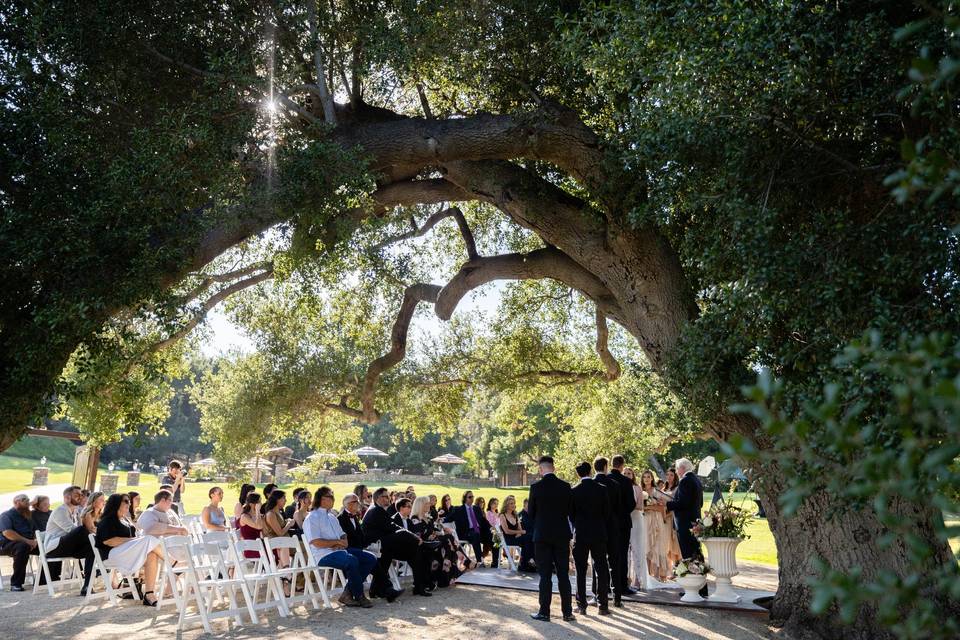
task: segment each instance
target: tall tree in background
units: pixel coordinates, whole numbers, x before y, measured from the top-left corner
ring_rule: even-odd
[[[385,402],[455,407],[471,379],[444,378],[441,384],[391,385],[406,354],[410,322],[421,306],[447,321],[467,293],[494,280],[549,280],[572,290],[591,309],[596,355],[589,368],[549,366],[562,353],[543,348],[530,368],[508,371],[513,380],[615,380],[623,371],[608,347],[613,322],[639,345],[647,365],[696,411],[703,430],[722,441],[770,452],[778,442],[753,415],[728,411],[757,367],[769,367],[785,382],[784,404],[796,410],[819,388],[839,347],[872,326],[884,335],[957,328],[955,131],[932,127],[931,113],[955,115],[956,6],[946,1],[931,9],[900,2],[799,3],[689,2],[611,3],[360,0],[353,2],[100,3],[16,2],[2,12],[2,263],[7,283],[0,301],[0,389],[4,443],[19,438],[28,417],[41,415],[69,358],[81,347],[102,358],[124,358],[101,330],[112,317],[178,334],[221,297],[276,277],[281,288],[319,274],[358,273],[354,303],[394,311],[389,348],[362,367],[347,358],[317,386],[283,386],[278,408],[312,407],[318,421],[332,412],[373,423]],[[873,506],[835,504],[824,486],[810,486],[790,518],[782,510],[793,478],[774,457],[759,470],[760,491],[778,546],[781,579],[772,615],[793,630],[871,639],[888,633],[874,605],[864,602],[848,627],[810,612],[813,553],[838,572],[859,571],[862,579],[914,571],[906,545],[881,548],[884,526]],[[382,256],[357,272],[359,256],[426,235],[443,219],[455,224],[458,234],[440,236],[460,267],[438,284],[428,266],[381,268]],[[943,517],[933,505],[898,502],[888,506],[938,564],[955,560],[933,525]],[[274,382],[269,353],[236,369],[248,381]],[[906,73],[917,56],[935,63],[913,67],[920,81],[904,89]],[[960,606],[936,591],[941,612],[956,615]],[[932,89],[939,98],[914,106],[909,99]],[[478,242],[484,228],[498,230],[498,242]],[[376,341],[365,331],[358,342],[365,354]],[[244,388],[223,377],[223,393]],[[946,59],[941,81],[926,81]]]

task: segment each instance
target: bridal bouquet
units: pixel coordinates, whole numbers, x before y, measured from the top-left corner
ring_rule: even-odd
[[[693,535],[699,539],[713,537],[736,538],[749,538],[746,530],[752,518],[751,514],[740,508],[722,501],[711,507],[703,517],[697,520],[691,528]]]
[[[701,575],[706,576],[711,570],[705,561],[691,558],[687,558],[678,562],[673,571],[674,577],[680,578],[689,575]]]

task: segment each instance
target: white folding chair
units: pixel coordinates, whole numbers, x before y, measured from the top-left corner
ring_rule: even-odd
[[[342,570],[331,567],[322,567],[314,564],[310,550],[309,543],[306,538],[302,536],[298,536],[299,543],[302,545],[306,565],[310,569],[320,588],[320,594],[326,606],[330,606],[329,595],[335,595],[338,589],[341,591],[346,588],[347,581],[345,575]]]
[[[388,569],[388,575],[392,588],[398,591],[401,591],[401,585],[399,580],[399,576],[397,568],[397,562],[393,561]],[[380,558],[381,554],[381,545],[379,541],[365,548],[365,550]]]
[[[38,532],[37,540],[39,555],[37,559],[39,573],[45,577],[46,585],[49,595],[55,595],[54,584],[60,586],[82,582],[82,577],[78,577],[80,573],[75,559],[71,557],[61,558],[51,558],[47,556],[45,545],[45,536],[42,532]],[[61,563],[61,572],[60,579],[54,583],[51,578],[50,563],[57,563]],[[35,578],[34,582],[33,593],[36,594],[40,588],[39,580]]]
[[[189,553],[188,547],[195,542],[191,536],[161,536],[160,541],[164,556],[164,561],[159,572],[156,589],[159,594],[157,605],[158,609],[168,603],[169,599],[165,595],[168,587],[178,609],[183,606],[181,579],[187,570],[186,557]]]
[[[520,553],[520,546],[508,545],[499,523],[497,523],[494,529],[501,548],[507,559],[508,565],[512,571],[517,572],[517,565],[514,556],[514,552]]]
[[[319,584],[320,594],[314,589],[311,578],[313,572],[299,540],[292,537],[264,538],[270,571],[288,580],[290,585],[290,596],[283,595],[288,609],[293,605],[309,602],[318,610],[323,605],[329,607],[330,603],[323,584]],[[277,558],[281,549],[288,549],[290,557],[290,566],[285,568],[278,565]],[[296,595],[297,578],[300,574],[304,578],[304,589],[302,595]]]
[[[105,587],[103,594],[112,604],[119,604],[122,596],[128,593],[137,599],[137,594],[134,588],[133,576],[124,576],[109,559],[103,560],[97,547],[94,534],[88,534],[88,538],[94,553],[94,574],[89,583],[86,599],[90,600],[102,594],[94,594],[94,579],[98,574],[102,577]],[[116,588],[112,586],[112,576],[115,572],[117,576],[120,586]],[[126,586],[123,585],[126,577]]]
[[[186,546],[186,559],[184,575],[185,582],[181,600],[179,604],[178,630],[182,630],[186,624],[199,618],[207,634],[213,632],[210,622],[215,619],[224,618],[233,618],[238,625],[243,623],[242,614],[245,609],[254,625],[259,623],[254,600],[246,580],[241,577],[230,578],[223,574],[224,569],[220,547],[212,543],[193,543]],[[214,601],[222,602],[224,593],[229,604],[228,609],[214,610]],[[243,598],[243,605],[239,604],[236,594],[238,588]],[[192,606],[197,612],[193,614],[186,613]]]
[[[261,540],[238,540],[227,549],[234,567],[234,577],[242,579],[247,583],[248,588],[252,590],[255,609],[276,609],[282,617],[288,617],[289,611],[285,604],[280,575],[270,571],[270,564]],[[261,583],[266,586],[265,598],[263,603],[257,602]],[[257,555],[251,557],[246,557],[246,551]]]

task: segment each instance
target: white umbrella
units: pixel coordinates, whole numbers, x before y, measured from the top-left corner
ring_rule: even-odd
[[[716,466],[716,461],[714,456],[707,456],[699,463],[697,473],[698,476],[705,477],[709,476]]]
[[[351,452],[359,457],[386,457],[389,455],[384,452],[373,447],[368,446],[364,446]]]
[[[192,463],[191,462],[192,466],[207,467],[211,467],[216,466],[217,462],[212,458],[205,458]]]
[[[432,462],[442,464],[466,464],[466,460],[455,455],[447,453],[436,457],[430,460]]]

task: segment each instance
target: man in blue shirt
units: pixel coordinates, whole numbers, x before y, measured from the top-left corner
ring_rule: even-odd
[[[30,516],[29,497],[24,494],[18,494],[13,501],[13,508],[0,515],[0,555],[11,556],[13,560],[13,572],[10,580],[11,591],[22,592],[25,579],[26,569],[30,555],[39,555],[35,533],[35,528]]]
[[[374,605],[364,594],[362,585],[377,563],[377,556],[358,548],[348,547],[347,538],[336,516],[331,511],[334,504],[334,495],[331,488],[324,486],[315,492],[313,508],[303,523],[304,536],[314,561],[319,567],[330,567],[342,570],[347,578],[347,586],[339,600],[344,606],[363,607],[368,608]]]

